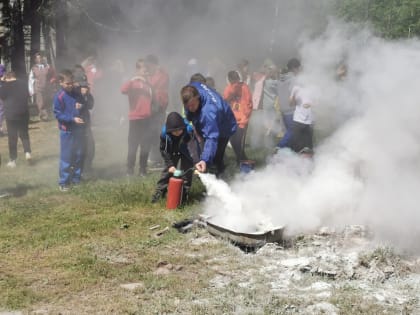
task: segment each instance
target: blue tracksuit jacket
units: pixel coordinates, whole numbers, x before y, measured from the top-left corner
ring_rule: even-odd
[[[189,112],[185,107],[185,112],[187,119],[191,121],[199,135],[204,138],[205,142],[202,154],[200,159],[207,163],[211,163],[216,153],[218,140],[220,138],[230,138],[230,136],[234,134],[237,129],[237,124],[233,113],[228,103],[214,90],[199,82],[194,82],[189,84],[198,90],[200,97],[200,107],[195,113]]]

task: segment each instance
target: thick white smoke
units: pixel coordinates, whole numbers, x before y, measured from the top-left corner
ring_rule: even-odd
[[[281,150],[271,159],[266,167],[231,184],[232,191],[241,203],[241,209],[235,213],[240,219],[233,218],[228,207],[219,206],[215,208],[210,197],[206,206],[207,212],[214,216],[218,223],[236,230],[247,230],[261,222],[269,227],[286,225],[289,232],[305,232],[323,225],[367,224],[379,239],[401,247],[420,249],[416,241],[419,235],[420,211],[420,95],[418,68],[420,70],[420,42],[416,40],[387,41],[373,36],[369,31],[332,21],[324,34],[315,39],[302,39],[300,51],[304,70],[298,80],[312,89],[315,102],[314,109],[317,119],[315,124],[316,152],[313,162],[298,157],[287,150]],[[348,75],[342,82],[335,79],[335,68],[344,60],[348,67]]]

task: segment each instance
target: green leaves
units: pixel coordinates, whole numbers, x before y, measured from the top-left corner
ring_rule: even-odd
[[[348,21],[359,22],[366,22],[372,24],[375,30],[379,32],[384,38],[406,38],[415,37],[420,35],[420,0],[346,0],[344,1],[336,1],[336,11],[338,15]]]

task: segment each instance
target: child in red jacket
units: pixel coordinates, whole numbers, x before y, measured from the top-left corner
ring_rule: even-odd
[[[150,85],[147,81],[147,68],[143,59],[139,59],[136,64],[136,75],[130,80],[124,83],[121,88],[122,94],[128,95],[129,107],[129,112],[128,116],[129,122],[128,147],[127,166],[127,175],[130,176],[134,174],[134,170],[137,152],[140,146],[139,176],[145,176],[147,172],[147,162],[154,136],[154,121],[152,118],[153,106],[159,106],[152,103],[152,89]]]

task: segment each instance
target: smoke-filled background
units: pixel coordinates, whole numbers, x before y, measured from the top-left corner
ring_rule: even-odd
[[[105,70],[118,58],[124,63],[124,78],[129,78],[134,72],[135,59],[152,53],[158,56],[161,64],[169,73],[171,84],[170,109],[180,110],[178,91],[188,81],[188,74],[197,71],[214,76],[219,92],[225,87],[225,75],[242,57],[251,61],[251,72],[259,69],[266,58],[270,58],[281,68],[291,56],[301,58],[303,71],[298,80],[310,89],[314,100],[316,153],[313,161],[303,160],[286,150],[281,150],[269,160],[265,168],[240,179],[229,187],[205,178],[209,190],[215,189],[222,201],[209,197],[205,212],[216,216],[219,223],[240,230],[252,229],[256,222],[262,227],[285,225],[290,233],[310,231],[322,225],[368,224],[379,239],[406,248],[414,248],[419,235],[420,211],[420,192],[419,136],[420,94],[418,72],[420,64],[419,43],[416,39],[388,41],[374,36],[369,30],[328,18],[330,1],[253,1],[249,0],[171,1],[120,1],[115,4],[115,14],[124,17],[124,23],[101,33],[103,41],[94,51]],[[113,112],[116,103],[121,108],[127,100],[120,97],[118,84],[105,82],[95,110],[100,117],[101,112]],[[82,4],[83,11],[98,25],[107,24],[93,8]],[[347,64],[348,72],[344,80],[336,80],[336,68],[341,63]]]
[[[269,0],[261,2],[250,0],[212,0],[206,1],[184,0],[155,0],[135,1],[123,0],[104,3],[99,7],[97,1],[75,1],[71,7],[74,13],[70,15],[69,28],[79,27],[82,20],[86,20],[87,34],[72,35],[68,45],[68,64],[79,63],[90,55],[95,55],[99,66],[103,71],[113,74],[112,69],[116,60],[121,60],[124,67],[125,78],[130,78],[134,73],[136,60],[149,54],[158,56],[160,65],[170,74],[170,101],[169,108],[179,110],[180,106],[179,95],[180,88],[187,83],[191,74],[197,72],[215,77],[217,90],[222,91],[226,84],[226,73],[234,68],[243,57],[250,61],[250,71],[260,70],[265,59],[270,58],[279,65],[284,66],[288,59],[296,55],[299,35],[305,33],[310,35],[317,34],[325,28],[331,0],[316,1],[292,0],[285,1]],[[119,89],[102,79],[102,90],[108,93],[119,93]],[[99,101],[104,111],[113,110],[114,105],[106,101],[107,97]],[[90,27],[96,30],[95,37],[88,37]],[[97,97],[103,97],[98,91]]]
[[[218,222],[238,230],[249,229],[259,224],[266,228],[286,225],[290,233],[311,231],[323,225],[338,226],[349,224],[366,224],[371,227],[378,240],[405,248],[420,249],[418,245],[420,214],[420,146],[420,96],[418,70],[420,66],[420,42],[413,40],[387,41],[373,36],[369,31],[332,20],[324,33],[313,40],[301,36],[300,52],[304,69],[298,80],[311,89],[315,102],[313,108],[316,114],[315,128],[329,135],[318,143],[314,160],[302,159],[286,150],[279,151],[263,170],[255,172],[231,185],[237,201],[235,210],[214,207],[211,200],[207,206],[207,212],[213,215],[218,214]],[[344,60],[348,67],[348,76],[342,81],[335,80],[336,65]]]

